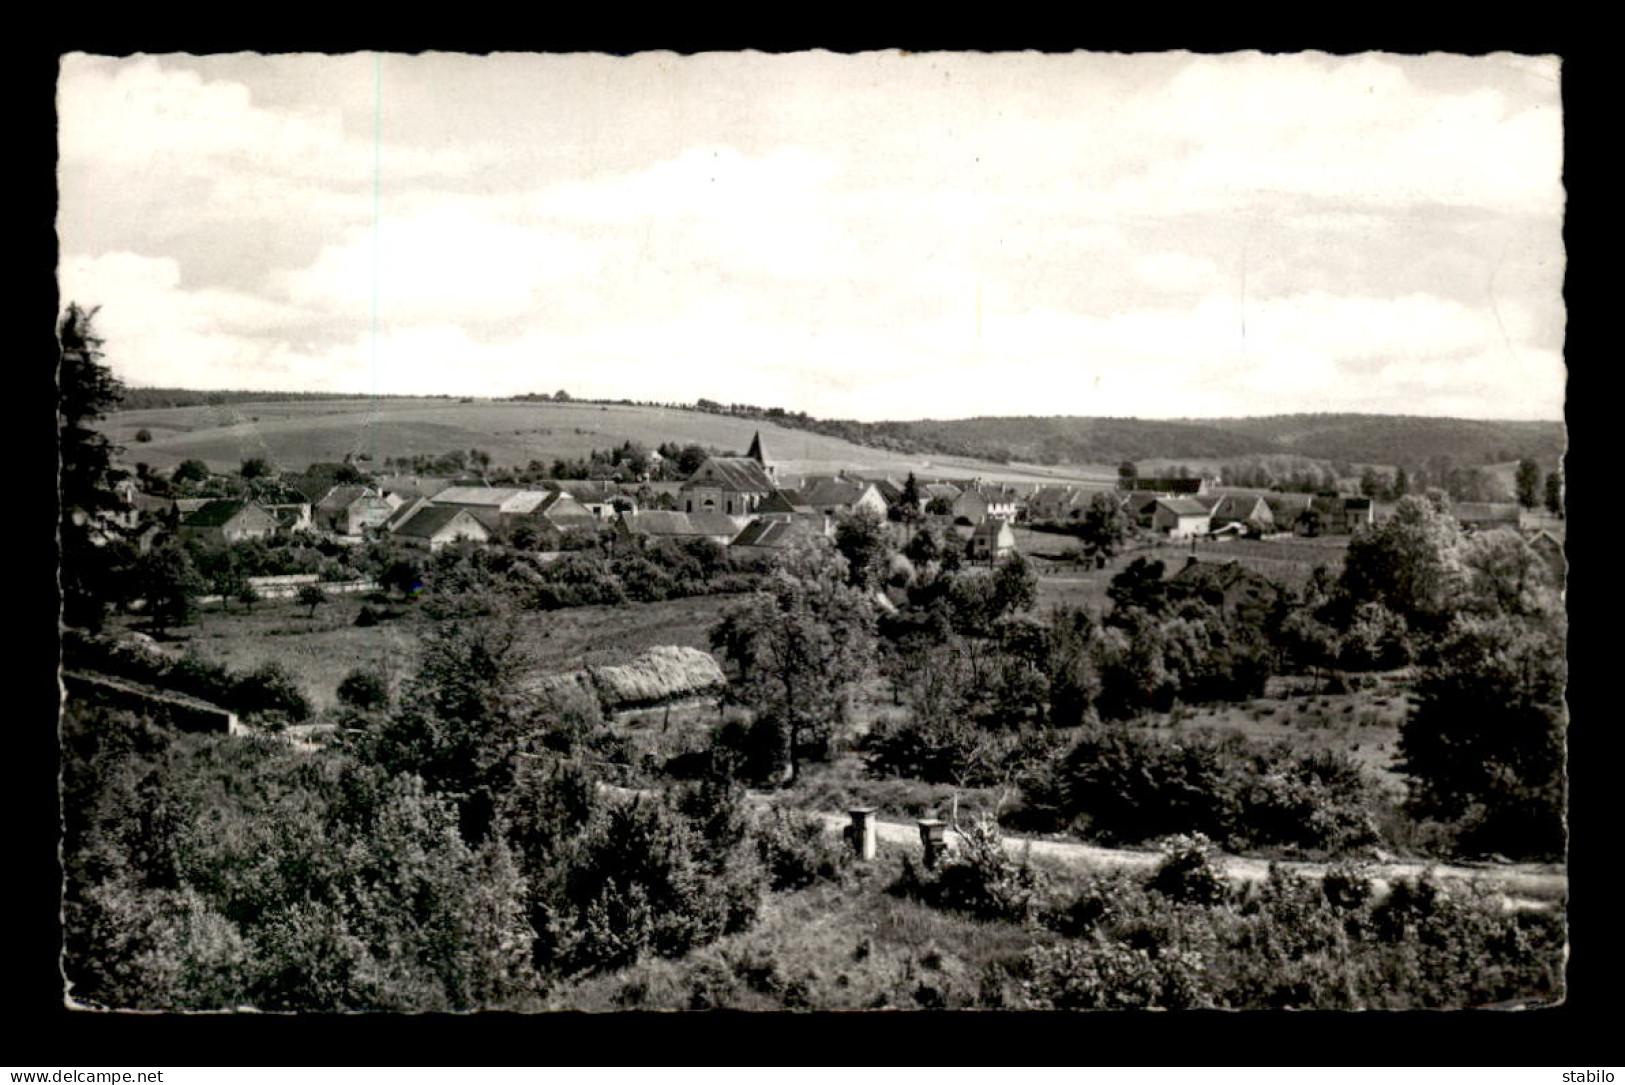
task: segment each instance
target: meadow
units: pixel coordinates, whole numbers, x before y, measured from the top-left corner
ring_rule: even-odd
[[[912,471],[926,477],[971,477],[1029,483],[1060,481],[1109,485],[1116,474],[1106,467],[1056,468],[1000,464],[959,457],[901,454],[756,420],[672,408],[547,402],[358,399],[339,401],[249,403],[116,412],[100,428],[132,460],[163,470],[195,457],[217,470],[235,469],[247,459],[261,456],[283,470],[299,470],[313,462],[340,462],[350,455],[381,469],[386,459],[477,448],[490,454],[496,467],[522,467],[534,460],[576,459],[632,441],[650,449],[667,442],[743,452],[759,430],[768,455],[783,476],[844,471],[886,472],[900,478]],[[140,443],[135,436],[145,429],[152,439]]]

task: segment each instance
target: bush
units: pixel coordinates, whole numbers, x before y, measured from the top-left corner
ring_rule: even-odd
[[[775,807],[757,826],[755,836],[758,852],[768,873],[770,888],[776,891],[801,889],[821,880],[834,880],[840,876],[851,854],[849,850],[840,846],[816,817]]]
[[[1004,848],[1002,836],[995,821],[983,815],[960,833],[960,844],[934,872],[919,871],[905,858],[903,873],[893,890],[939,908],[965,912],[982,919],[1026,922],[1034,919],[1040,912],[1045,879],[1025,861],[1012,860]]]
[[[1108,844],[1132,844],[1178,834],[1200,833],[1232,849],[1273,848],[1314,855],[1341,853],[1365,846],[1378,839],[1372,812],[1380,805],[1377,793],[1357,763],[1334,751],[1301,756],[1285,744],[1261,744],[1236,735],[1215,738],[1199,734],[1164,740],[1151,733],[1120,727],[1087,729],[1075,746],[1046,770],[1032,770],[1024,780],[1023,824],[1035,829],[1073,829]]]
[[[369,711],[386,708],[390,701],[389,683],[387,677],[371,669],[358,668],[349,672],[337,687],[337,697],[340,703],[361,711]]]
[[[291,674],[279,663],[269,662],[236,680],[231,696],[231,704],[239,711],[249,715],[280,713],[290,721],[297,722],[307,719],[311,713],[310,701],[299,688]]]
[[[1190,836],[1177,836],[1164,843],[1161,849],[1164,857],[1150,883],[1150,889],[1179,902],[1209,905],[1220,903],[1229,897],[1229,886],[1222,864],[1210,840],[1198,833]]]

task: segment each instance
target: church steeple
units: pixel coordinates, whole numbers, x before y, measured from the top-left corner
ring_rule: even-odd
[[[759,429],[755,433],[746,457],[755,460],[764,470],[770,478],[776,478],[776,469],[767,463],[763,449]]]

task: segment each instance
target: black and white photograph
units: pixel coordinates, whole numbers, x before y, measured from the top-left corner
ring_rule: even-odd
[[[61,997],[70,1015],[816,1013],[1132,1010],[1543,1011],[1570,999],[1564,60],[1546,53],[887,51],[61,54],[56,71],[56,197]]]

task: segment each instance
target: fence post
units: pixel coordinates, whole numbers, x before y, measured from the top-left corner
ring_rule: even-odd
[[[875,807],[849,809],[851,823],[845,834],[858,858],[868,861],[874,858],[876,851],[876,831],[874,817]]]
[[[935,870],[945,844],[945,823],[939,819],[919,819],[918,824],[922,843],[924,867],[928,870]]]

